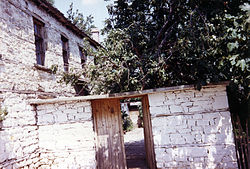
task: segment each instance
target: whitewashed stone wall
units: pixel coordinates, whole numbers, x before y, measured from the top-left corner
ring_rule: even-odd
[[[39,146],[40,158],[38,164],[39,167],[44,168],[96,168],[95,149],[95,135],[93,126],[91,106],[90,102],[75,102],[71,103],[49,104],[37,106],[37,114],[38,134]]]
[[[36,164],[39,160],[38,128],[36,124],[36,113],[33,106],[32,106],[27,103],[28,95],[24,94],[18,94],[9,92],[2,94],[0,91],[0,100],[3,99],[4,101],[0,106],[7,108],[9,113],[4,121],[0,122],[0,168],[21,168],[23,167],[36,168]]]
[[[191,89],[170,91],[162,93],[150,94],[149,99],[150,110],[152,122],[153,138],[156,158],[157,168],[237,168],[237,163],[230,113],[228,110],[228,104],[225,85],[215,86],[206,87],[200,91]]]
[[[70,97],[76,95],[73,88],[62,83],[57,83],[60,77],[35,67],[36,61],[34,29],[33,24],[33,16],[45,24],[45,40],[46,44],[45,59],[45,64],[44,68],[49,68],[53,65],[59,65],[59,72],[63,72],[63,63],[61,39],[61,33],[69,39],[70,56],[69,61],[70,68],[81,69],[81,64],[78,45],[82,43],[82,39],[69,30],[45,11],[37,7],[34,3],[29,0],[0,0],[0,106],[8,109],[8,114],[3,122],[0,122],[0,168],[21,168],[23,167],[36,168],[43,164],[39,158],[49,153],[41,154],[39,147],[39,139],[40,135],[39,130],[45,127],[41,120],[43,116],[38,120],[34,107],[29,105],[28,100],[38,98],[43,99],[64,96]],[[60,119],[65,117],[62,113],[61,117],[55,118],[55,125],[51,126],[56,128],[56,124],[63,128],[67,128],[67,124],[61,125]],[[88,124],[84,122],[83,124],[74,124],[74,129],[79,129]],[[65,155],[69,158],[73,157],[73,154]],[[78,121],[80,122],[85,120],[84,117]],[[79,119],[82,114],[77,113]],[[72,117],[72,120],[77,120]],[[47,159],[45,157],[41,159]]]
[[[0,168],[59,168],[57,169],[66,168],[96,168],[96,164],[95,135],[93,127],[91,104],[90,102],[72,102],[40,105],[36,106],[27,106],[27,102],[21,99],[17,100],[15,95],[8,93],[9,100],[5,102],[5,106],[8,106],[8,111],[13,112],[2,123],[2,128],[0,131]]]
[[[73,96],[75,93],[74,89],[68,85],[57,83],[60,78],[45,71],[37,69],[34,65],[36,63],[35,42],[33,22],[33,16],[45,23],[45,40],[46,44],[45,61],[45,68],[51,68],[52,65],[59,65],[59,72],[63,72],[63,63],[61,39],[61,33],[69,39],[69,48],[70,52],[69,63],[69,68],[81,69],[81,63],[78,45],[83,43],[82,39],[76,35],[47,13],[39,8],[29,0],[0,0],[0,53],[1,57],[0,62],[0,90],[24,90],[46,92],[52,92],[60,96]]]

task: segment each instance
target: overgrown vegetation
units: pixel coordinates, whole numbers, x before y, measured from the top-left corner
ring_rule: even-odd
[[[144,127],[143,119],[143,115],[142,106],[141,104],[138,108],[139,112],[138,119],[138,126],[139,128]]]
[[[45,0],[48,2],[52,4],[53,6],[55,4],[55,0]]]
[[[235,85],[234,89],[239,93],[237,98],[239,103],[243,103],[249,101],[249,81],[250,77],[249,68],[249,25],[250,21],[249,16],[250,6],[247,0],[227,1],[229,0],[204,0],[200,1],[192,0],[170,0],[166,1],[146,0],[139,1],[133,0],[117,0],[107,8],[111,17],[105,21],[106,25],[103,31],[107,36],[103,44],[104,48],[100,48],[96,51],[89,52],[94,58],[93,64],[88,64],[82,72],[91,94],[110,93],[139,90],[186,84],[195,84],[198,89],[207,83],[230,80],[232,85]],[[78,20],[77,14],[73,14],[72,19]]]
[[[103,42],[104,49],[100,49],[93,54],[95,57],[95,65],[89,65],[88,73],[84,75],[90,79],[91,86],[96,86],[92,92],[97,93],[108,93],[139,90],[184,84],[195,84],[198,88],[208,83],[229,80],[248,88],[249,78],[249,60],[248,55],[249,49],[248,28],[247,13],[240,9],[244,1],[193,1],[195,0],[187,1],[176,0],[170,1],[156,1],[146,0],[140,1],[116,0],[113,6],[109,7],[110,18],[106,22],[106,26],[103,32],[107,33],[107,39]]]
[[[75,25],[81,30],[86,33],[86,34],[90,36],[91,34],[91,29],[96,27],[95,26],[93,23],[95,21],[92,19],[94,19],[92,15],[91,15],[84,17],[83,13],[80,13],[78,9],[77,8],[74,12],[73,5],[73,3],[71,3],[68,11],[67,12],[67,18]]]
[[[125,111],[121,111],[122,117],[122,121],[123,131],[126,132],[131,131],[133,128],[133,123],[129,116]]]

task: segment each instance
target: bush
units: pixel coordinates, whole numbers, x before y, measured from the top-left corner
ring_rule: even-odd
[[[126,132],[131,131],[133,129],[133,125],[132,121],[129,116],[125,111],[121,111],[122,117],[123,127],[123,131]]]

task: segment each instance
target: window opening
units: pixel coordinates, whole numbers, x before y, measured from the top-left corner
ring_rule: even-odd
[[[68,58],[69,54],[69,50],[68,39],[63,36],[61,36],[62,44],[62,51],[63,57],[64,67],[64,71],[68,72],[69,68]]]
[[[79,46],[79,51],[81,62],[82,67],[83,69],[85,65],[87,60],[87,54],[85,50],[83,50],[83,48]]]
[[[44,35],[43,37],[44,33],[43,34],[44,27],[44,23],[43,23],[36,19],[34,19],[34,30],[35,40],[36,54],[36,58],[37,64],[44,66],[45,58],[44,41]]]

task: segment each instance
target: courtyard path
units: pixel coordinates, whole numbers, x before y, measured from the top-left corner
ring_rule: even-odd
[[[136,128],[131,131],[124,134],[124,139],[126,156],[128,169],[148,169],[146,163],[146,161],[145,156],[146,158],[144,143],[144,137],[143,128]]]

